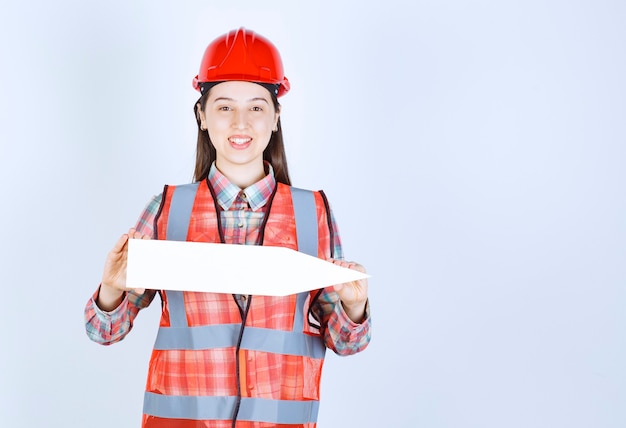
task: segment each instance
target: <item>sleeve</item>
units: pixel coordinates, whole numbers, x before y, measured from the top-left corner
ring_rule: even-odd
[[[360,323],[356,323],[349,318],[345,312],[336,292],[331,291],[327,288],[322,293],[316,303],[320,309],[322,322],[321,323],[321,330],[326,346],[337,354],[343,356],[355,354],[365,349],[369,344],[371,337],[371,321],[369,304],[369,300],[366,305],[364,320]]]
[[[147,290],[141,294],[137,294],[132,291],[127,292],[119,306],[110,312],[103,311],[95,304],[99,291],[99,287],[94,294],[88,301],[86,306],[84,315],[87,335],[94,342],[104,345],[109,345],[117,342],[123,339],[132,328],[134,320],[139,311],[148,306],[155,297],[156,290]]]
[[[126,292],[120,305],[112,311],[108,312],[101,310],[96,303],[100,287],[94,293],[87,302],[84,311],[84,317],[87,335],[92,341],[105,345],[109,345],[123,339],[132,328],[134,320],[141,309],[148,307],[156,295],[156,291],[147,289],[144,293],[138,294],[133,291]],[[134,229],[145,235],[152,237],[154,220],[160,206],[162,195],[160,194],[151,199],[140,216]]]
[[[366,305],[364,320],[360,323],[356,323],[349,318],[344,310],[338,295],[332,288],[325,288],[314,303],[312,309],[320,323],[320,332],[324,339],[326,346],[337,354],[342,356],[355,354],[365,349],[369,344],[371,337],[371,322],[369,300]],[[332,211],[329,206],[333,241],[331,244],[334,258],[343,259],[343,252],[338,228]]]

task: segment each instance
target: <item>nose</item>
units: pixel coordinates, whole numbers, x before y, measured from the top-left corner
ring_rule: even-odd
[[[236,109],[233,119],[233,126],[238,129],[243,129],[247,128],[248,124],[248,118],[247,111],[243,109],[238,109],[237,111]]]

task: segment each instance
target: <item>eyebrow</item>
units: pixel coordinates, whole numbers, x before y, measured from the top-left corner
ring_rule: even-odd
[[[231,98],[225,97],[221,97],[217,98],[213,101],[214,103],[220,101],[227,101],[234,102],[235,100]],[[248,102],[259,101],[263,101],[267,104],[269,104],[269,103],[265,98],[261,97],[256,97],[248,100],[246,101]]]

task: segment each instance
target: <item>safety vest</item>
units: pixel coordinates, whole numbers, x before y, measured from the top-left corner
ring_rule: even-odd
[[[284,297],[248,296],[242,309],[232,294],[184,292],[161,290],[162,310],[160,325],[150,362],[143,409],[143,428],[162,427],[231,427],[234,417],[238,428],[267,427],[315,427],[319,405],[320,378],[326,349],[319,330],[309,325],[308,307],[316,292],[307,292]],[[274,194],[270,200],[260,232],[261,245],[282,246],[324,258],[330,257],[331,230],[327,202],[322,192],[311,192],[278,183]],[[216,199],[209,184],[205,181],[188,185],[165,187],[159,212],[155,221],[156,239],[183,240],[201,242],[224,242]]]

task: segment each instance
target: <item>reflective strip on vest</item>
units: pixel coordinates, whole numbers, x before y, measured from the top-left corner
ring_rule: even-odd
[[[144,413],[158,417],[174,419],[210,420],[230,420],[237,398],[233,396],[167,396],[146,392],[144,398]],[[319,408],[319,401],[311,401],[273,400],[267,399],[242,397],[240,410],[237,419],[243,421],[254,421],[281,424],[303,424],[316,422]]]
[[[173,327],[159,329],[154,347],[157,350],[201,350],[232,347],[236,346],[241,324],[219,324],[215,325],[177,328]],[[306,335],[299,332],[277,330],[254,327],[246,327],[242,338],[241,349],[280,354],[303,356],[319,359],[324,358],[325,352],[325,347],[319,337]]]
[[[200,182],[175,187],[170,206],[168,217],[178,219],[174,222],[168,222],[166,234],[166,239],[176,241],[186,241],[194,201]],[[184,306],[183,292],[179,291],[169,291],[167,294],[170,312],[170,323],[171,327],[184,327],[188,325]]]
[[[290,187],[292,197],[294,212],[298,250],[299,251],[314,257],[318,257],[318,230],[317,211],[313,192],[297,188]],[[302,309],[304,306],[308,293],[299,293],[297,299],[297,308],[294,319],[294,331],[302,332],[305,328],[304,315]],[[324,358],[325,347],[322,343],[321,357],[314,358]],[[310,346],[306,347],[311,351],[317,350],[318,346]],[[307,342],[311,342],[307,336]],[[304,355],[315,357],[307,354],[301,354]],[[319,352],[315,354],[319,355]]]
[[[318,253],[318,243],[317,214],[314,196],[313,192],[297,188],[291,187],[291,193],[293,202],[296,225],[296,229],[298,246],[298,251],[312,256],[317,257]]]
[[[197,183],[175,187],[171,202],[169,214],[168,216],[179,220],[170,224],[169,220],[166,235],[166,240],[185,241],[187,237],[189,223],[191,216],[194,202],[200,182]]]

